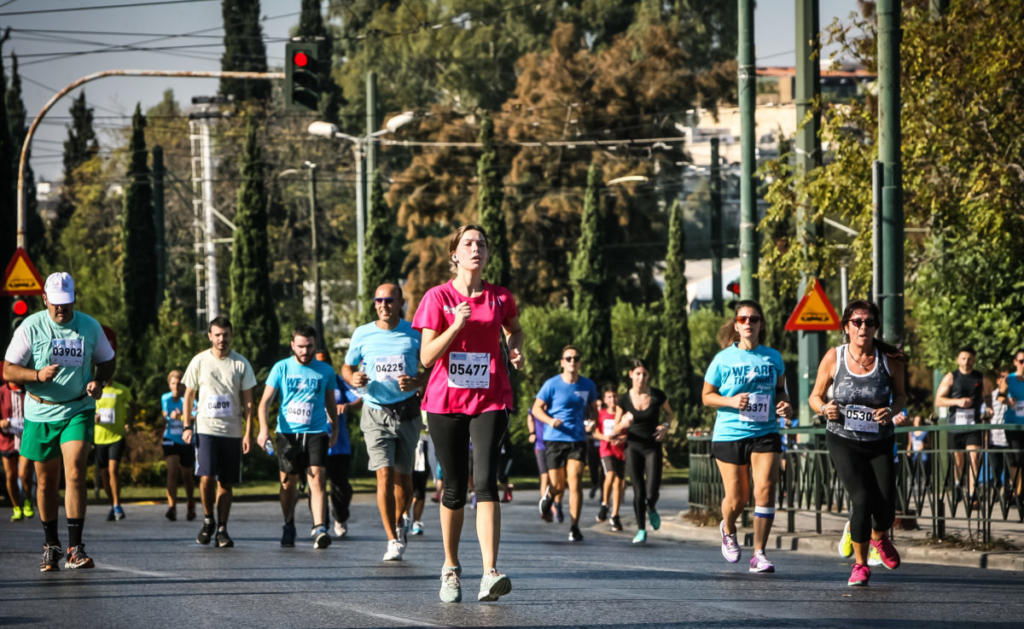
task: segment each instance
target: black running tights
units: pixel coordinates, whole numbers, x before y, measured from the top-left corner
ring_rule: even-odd
[[[662,474],[662,448],[660,443],[647,443],[636,441],[628,441],[626,449],[626,466],[632,482],[634,499],[633,505],[638,528],[644,529],[646,525],[647,509],[654,509],[659,497]]]
[[[869,541],[871,530],[887,531],[894,523],[896,487],[895,483],[894,436],[877,441],[859,442],[844,438],[828,432],[826,436],[829,453],[833,465],[849,496],[851,506],[850,527],[851,537],[854,542],[865,543]]]
[[[474,491],[478,502],[498,502],[497,478],[500,455],[500,444],[508,424],[507,410],[484,412],[478,415],[427,413],[428,430],[434,443],[436,457],[441,466],[444,490],[441,504],[450,509],[456,510],[464,508],[468,486],[470,449],[468,444],[472,441]]]

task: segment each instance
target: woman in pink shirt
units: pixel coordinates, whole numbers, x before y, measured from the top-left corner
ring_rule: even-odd
[[[458,554],[469,475],[470,439],[473,444],[474,489],[477,499],[476,524],[484,571],[477,600],[494,601],[511,590],[510,579],[495,568],[501,531],[497,476],[500,441],[508,425],[508,413],[512,406],[512,392],[499,338],[504,333],[509,352],[509,361],[517,370],[523,365],[522,334],[515,301],[507,289],[483,282],[482,273],[488,258],[486,234],[480,226],[466,225],[457,230],[449,241],[449,253],[455,272],[454,280],[432,288],[423,296],[413,320],[413,327],[422,333],[420,357],[422,364],[432,370],[421,406],[427,413],[428,425],[444,480],[444,491],[440,513],[446,561],[442,569],[440,597],[443,602],[461,602],[461,569]]]

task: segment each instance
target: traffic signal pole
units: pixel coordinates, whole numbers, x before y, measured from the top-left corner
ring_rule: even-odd
[[[160,70],[142,70],[120,69],[102,71],[80,77],[57,92],[42,108],[33,120],[26,134],[19,159],[17,189],[17,248],[27,248],[27,207],[24,196],[24,180],[27,157],[32,140],[39,125],[45,116],[65,95],[84,84],[102,78],[131,76],[152,77],[215,78],[231,78],[265,80],[285,79],[285,74],[276,72],[210,71]]]
[[[757,217],[757,207],[755,195],[755,170],[756,166],[755,139],[756,75],[754,37],[754,0],[738,0],[738,27],[739,31],[738,54],[738,94],[741,130],[740,217],[739,250],[741,268],[740,281],[740,295],[742,299],[758,299],[758,284],[755,277],[758,265],[758,252],[756,231]]]
[[[904,330],[904,220],[902,202],[900,59],[899,49],[901,36],[900,16],[901,0],[879,0],[877,7],[879,111],[879,135],[878,160],[881,164],[881,196],[880,223],[881,255],[881,289],[879,297],[882,316],[882,339],[895,345],[902,341]]]

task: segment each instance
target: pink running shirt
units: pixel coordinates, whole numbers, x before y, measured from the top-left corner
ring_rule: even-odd
[[[614,445],[609,442],[604,440],[599,440],[599,457],[613,456],[621,460],[625,459],[625,448],[624,444],[620,444]],[[599,410],[599,423],[601,432],[606,436],[610,435],[614,429],[615,421],[615,414],[603,408]]]
[[[433,367],[421,406],[423,410],[435,413],[476,415],[487,411],[511,409],[513,404],[512,391],[499,343],[503,325],[518,316],[516,304],[510,292],[503,287],[484,283],[482,294],[472,299],[460,294],[450,281],[427,291],[417,308],[412,325],[415,330],[431,329],[441,334],[454,322],[454,307],[463,302],[470,302],[471,314],[465,326],[455,337],[445,353],[438,358]]]

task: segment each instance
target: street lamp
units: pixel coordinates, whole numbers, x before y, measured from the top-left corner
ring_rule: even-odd
[[[318,251],[318,239],[316,209],[316,179],[315,172],[318,165],[309,161],[304,161],[303,166],[309,170],[309,203],[311,234],[311,263],[314,288],[314,325],[317,335],[318,347],[326,347],[324,336],[322,308],[322,295]],[[299,174],[299,169],[286,169],[278,174],[278,177]]]
[[[388,120],[385,128],[360,137],[341,132],[335,124],[318,120],[310,124],[307,130],[309,134],[320,137],[346,140],[352,144],[356,166],[356,218],[357,240],[357,293],[360,303],[364,296],[365,212],[367,203],[366,176],[364,172],[364,158],[366,146],[377,137],[385,134],[394,133],[403,126],[414,120],[416,116],[412,111],[406,111]]]

